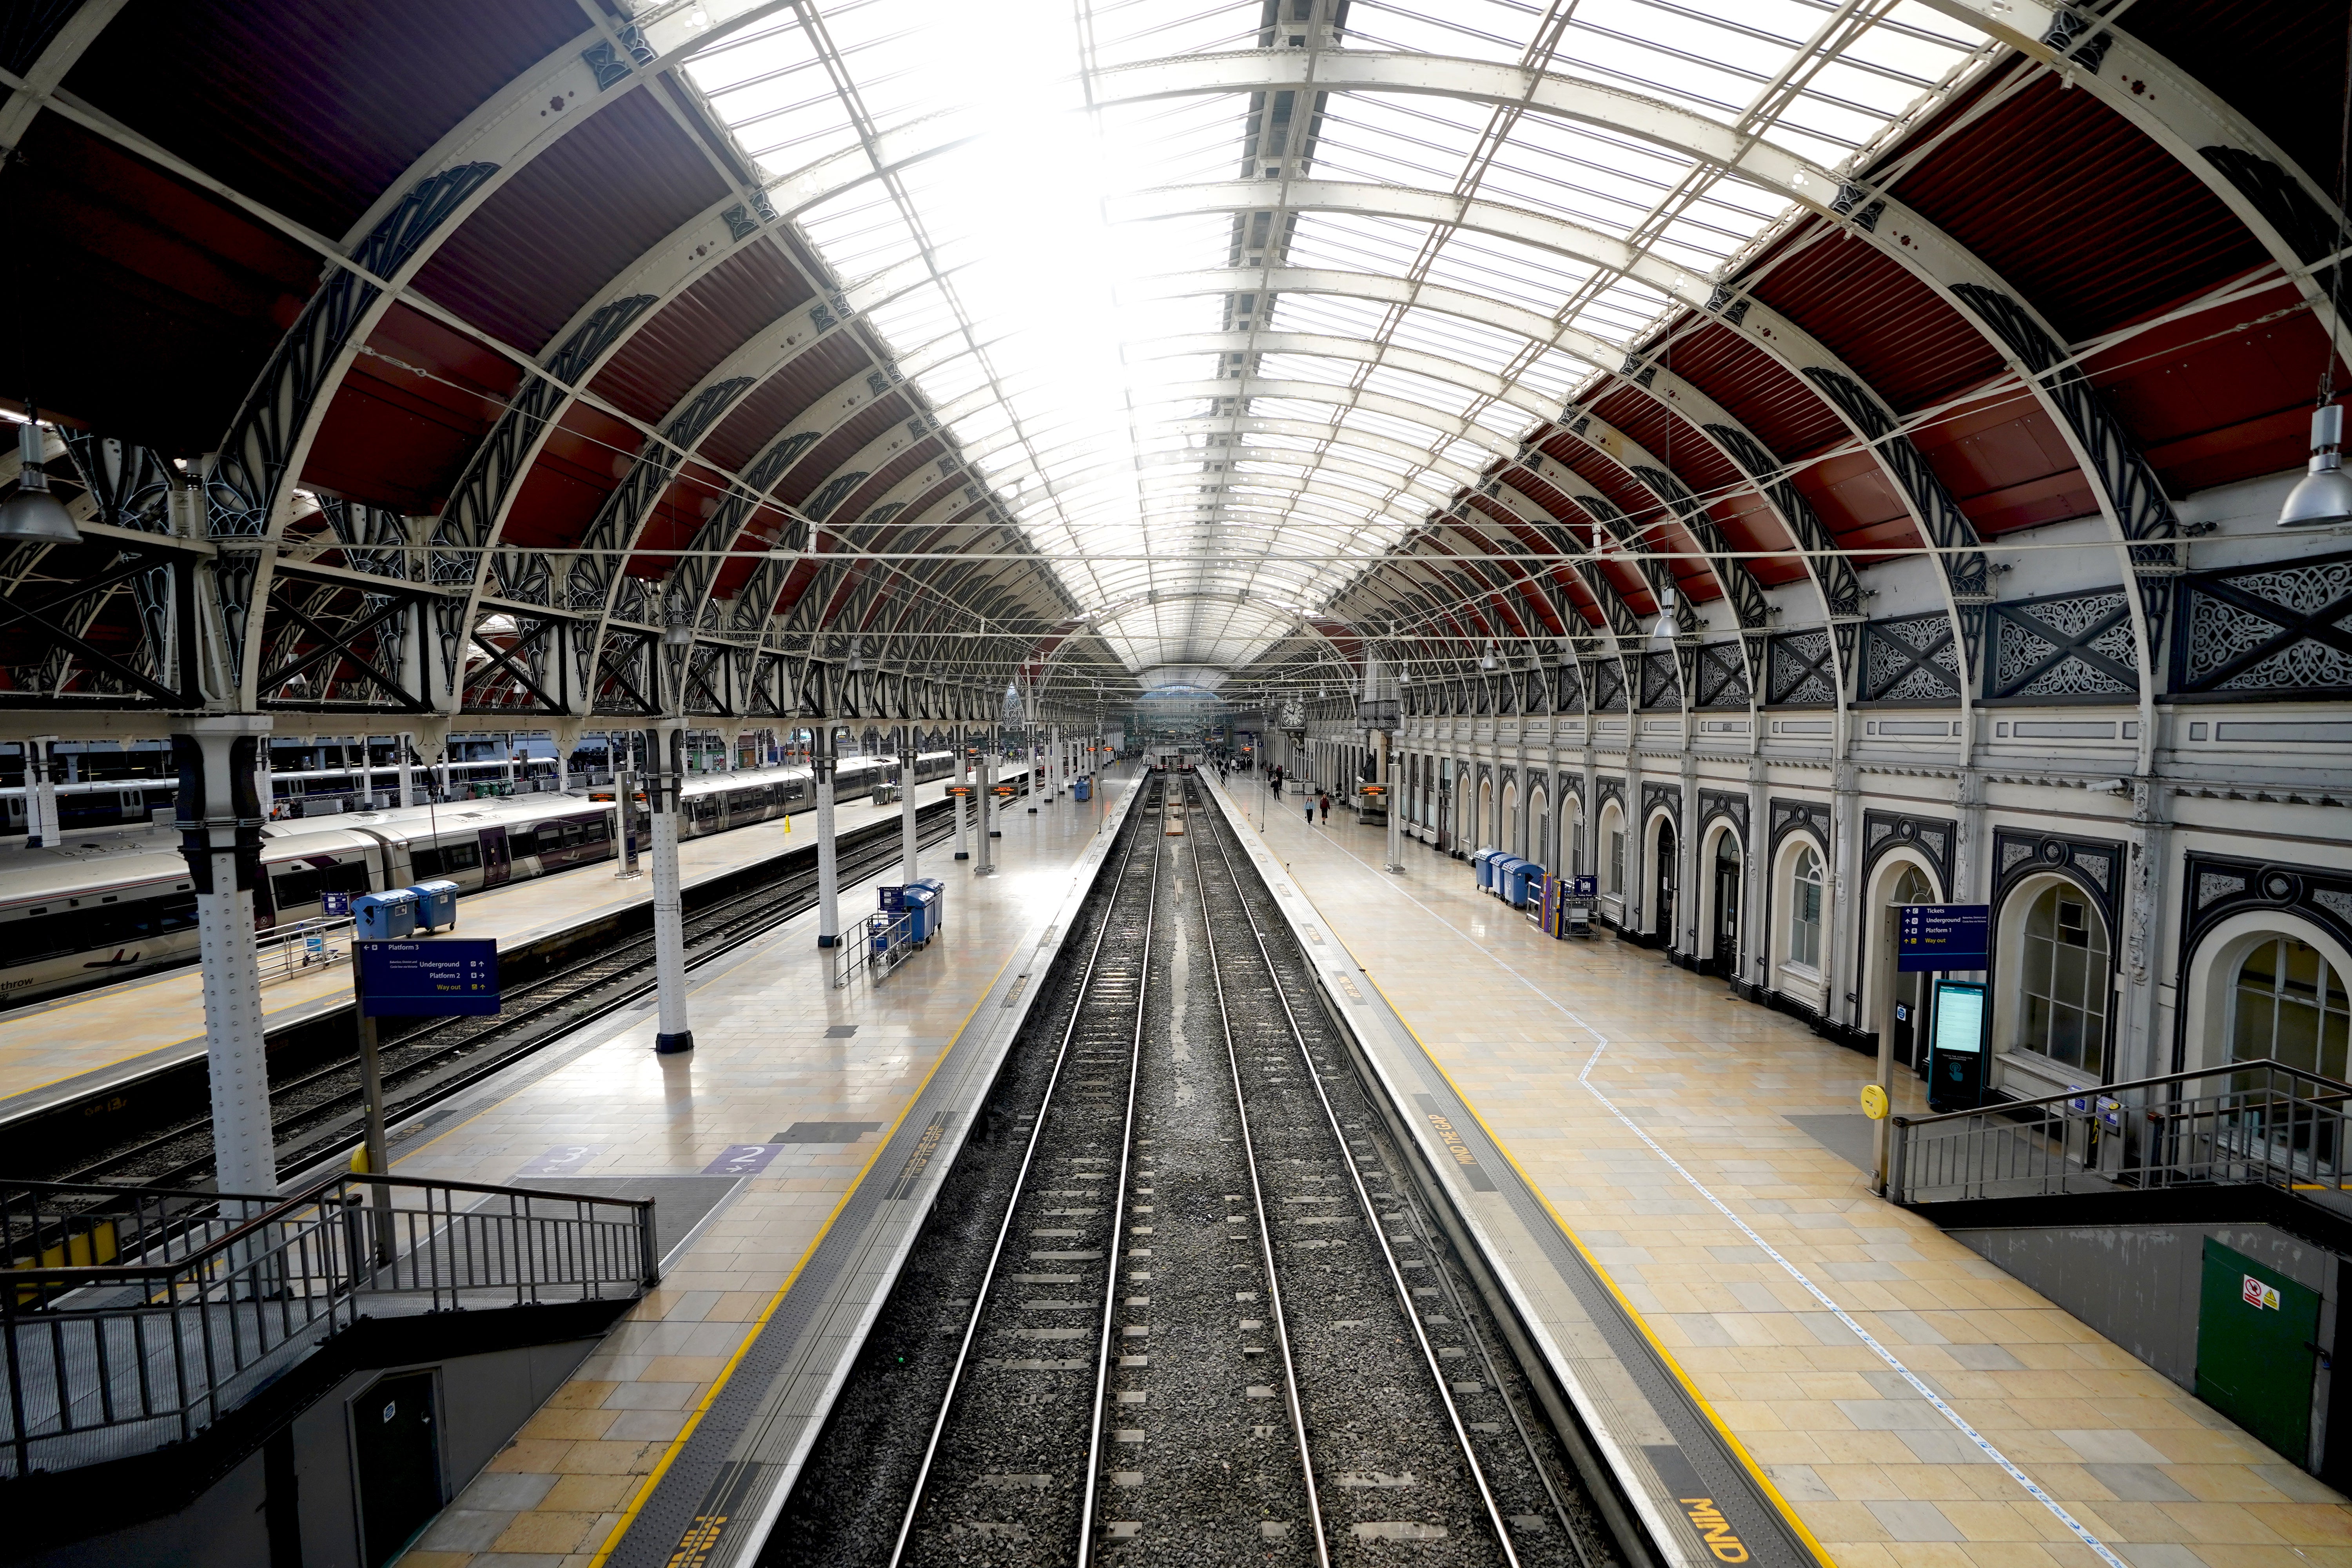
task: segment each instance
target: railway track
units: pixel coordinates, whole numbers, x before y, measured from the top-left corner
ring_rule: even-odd
[[[1433,1563],[1600,1568],[1615,1561],[1535,1396],[1416,1184],[1254,872],[1238,862],[1194,781],[1170,776],[1139,806],[1080,960],[1070,963],[1048,1032],[1020,1044],[985,1117],[1003,1125],[968,1144],[758,1561],[924,1565],[988,1562],[1347,1564],[1388,1561],[1401,1545]]]
[[[648,931],[624,938],[508,990],[500,1015],[436,1020],[383,1047],[387,1119],[394,1128],[583,1026],[633,1004],[656,988],[652,936]],[[305,1058],[271,1076],[272,1119],[278,1170],[288,1173],[355,1149],[362,1136],[363,1115],[354,1037],[347,1048]],[[23,1179],[187,1188],[205,1184],[214,1166],[209,1113],[201,1072],[193,1076],[194,1111],[87,1159],[49,1171],[14,1170]],[[736,892],[688,915],[683,924],[688,968],[709,962],[815,906],[817,875],[812,864]],[[900,858],[896,830],[843,853],[839,874],[845,887],[867,878]],[[952,816],[945,808],[930,807],[923,817],[918,843],[928,847],[952,835]]]

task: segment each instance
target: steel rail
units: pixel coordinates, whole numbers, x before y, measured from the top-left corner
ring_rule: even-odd
[[[1102,1320],[1089,1426],[1088,1458],[1083,1477],[1077,1544],[1077,1568],[1087,1568],[1094,1559],[1094,1517],[1101,1465],[1102,1435],[1116,1326],[1119,1249],[1125,1228],[1134,1147],[1135,1121],[1150,975],[1150,964],[1162,853],[1154,842],[1141,951],[1138,963],[1126,1104],[1122,1120],[1122,1142],[1118,1159],[1118,1196],[1112,1210],[1112,1229],[1107,1252]],[[1139,827],[1139,839],[1163,837],[1167,793],[1163,784],[1160,792],[1162,833],[1157,836]]]
[[[1221,955],[1203,897],[1202,915],[1222,1032],[1235,1102],[1242,1148],[1257,1223],[1276,1341],[1281,1352],[1286,1398],[1294,1427],[1318,1565],[1328,1568],[1329,1552],[1310,1449],[1268,1216],[1265,1205],[1256,1153],[1221,970]],[[1208,881],[1197,837],[1191,845],[1196,876],[1204,889]],[[1189,808],[1195,789],[1188,780],[1186,793]]]
[[[1369,1232],[1374,1237],[1403,1314],[1409,1321],[1461,1454],[1485,1507],[1491,1530],[1509,1568],[1520,1568],[1519,1561],[1484,1468],[1478,1458],[1425,1327],[1354,1157],[1342,1159]],[[1219,854],[1300,1058],[1338,1148],[1346,1155],[1349,1141],[1329,1099],[1285,985],[1221,832],[1216,837]]]
[[[1049,1076],[979,1286],[975,1289],[961,1342],[909,1495],[889,1560],[889,1568],[899,1568],[905,1558],[982,1321],[989,1302],[1009,1236],[1052,1115],[1055,1095],[1070,1064],[1071,1054],[1087,998],[1097,976],[1101,953],[1114,926],[1118,908],[1128,891],[1127,879],[1139,844],[1146,838],[1144,812],[1137,810],[1129,816],[1134,834],[1122,856],[1079,982]],[[1107,1289],[1117,1281],[1118,1263],[1114,1249],[1106,1249]],[[1157,849],[1150,892],[1157,894]],[[1137,1017],[1141,1017],[1141,986],[1139,983]],[[1129,1114],[1132,1116],[1133,1087],[1130,1079]]]

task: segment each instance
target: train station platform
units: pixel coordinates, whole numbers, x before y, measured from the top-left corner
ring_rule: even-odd
[[[1344,820],[1309,826],[1292,795],[1269,804],[1260,780],[1235,778],[1226,798],[1332,993],[1384,1072],[1427,1108],[1457,1097],[1469,1123],[1443,1135],[1458,1161],[1509,1166],[1503,1183],[1458,1180],[1456,1194],[1564,1362],[1580,1376],[1624,1455],[1658,1453],[1666,1402],[1632,1384],[1600,1333],[1607,1318],[1630,1320],[1749,1477],[1819,1555],[1845,1568],[1981,1564],[2010,1568],[2303,1568],[2352,1564],[2352,1505],[2165,1377],[1927,1223],[1870,1192],[1868,1127],[1856,1104],[1870,1062],[1644,950],[1611,938],[1558,941],[1476,888],[1471,868],[1408,839],[1402,875],[1385,872],[1385,831]],[[1602,1283],[1615,1310],[1594,1312],[1569,1287],[1580,1269]],[[1535,1196],[1517,1216],[1504,1200],[1514,1173]],[[1897,1110],[1925,1111],[1916,1085],[1906,1085]]]
[[[1097,774],[1092,800],[1017,801],[997,816],[996,872],[982,877],[946,843],[924,849],[921,869],[948,882],[943,934],[887,977],[833,987],[833,957],[814,948],[810,913],[691,973],[695,1050],[656,1057],[651,1003],[590,1026],[415,1122],[393,1151],[402,1173],[654,1198],[665,1212],[663,1279],[400,1559],[403,1568],[554,1568],[564,1564],[670,1563],[676,1553],[741,1549],[761,1495],[747,1480],[782,1471],[887,1286],[887,1268],[926,1206],[903,1201],[936,1175],[1013,1038],[1087,886],[1139,774],[1130,763]],[[844,930],[875,907],[874,886],[901,879],[897,868],[842,891]]]
[[[0,1014],[0,1117],[99,1095],[117,1078],[202,1055],[205,1033],[200,971],[193,964]],[[465,895],[460,903],[461,929],[469,937],[496,937],[505,952],[652,900],[650,862],[641,856],[639,877],[622,879],[611,860]],[[814,814],[803,811],[787,818],[683,841],[679,848],[682,888],[687,890],[814,840]],[[265,1026],[273,1030],[348,1004],[353,981],[347,961],[264,983]],[[837,807],[835,830],[841,834],[901,816],[901,805],[860,803]],[[923,805],[940,796],[936,784],[924,786]]]

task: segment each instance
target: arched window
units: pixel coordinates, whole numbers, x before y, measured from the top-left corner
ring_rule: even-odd
[[[1601,844],[1603,847],[1602,892],[1622,897],[1625,891],[1625,836],[1623,816],[1614,801],[1603,807],[1601,818]]]
[[[2029,909],[2022,938],[2023,984],[2017,1047],[2042,1053],[2054,1061],[2095,1074],[2102,1069],[2109,981],[2107,940],[2103,922],[2082,891],[2061,882],[2042,889]]]
[[[2347,1001],[2345,983],[2316,949],[2293,938],[2282,936],[2260,941],[2242,961],[2234,984],[2231,1041],[2233,1060],[2273,1058],[2340,1080],[2347,1069],[2347,1026],[2352,1026],[2352,1003]]]
[[[1821,966],[1822,943],[1823,872],[1820,856],[1809,846],[1801,847],[1791,867],[1789,908],[1788,962],[1818,971]]]

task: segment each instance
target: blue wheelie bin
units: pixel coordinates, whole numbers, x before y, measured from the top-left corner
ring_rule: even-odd
[[[1506,851],[1497,853],[1492,867],[1492,895],[1507,903],[1514,900],[1514,877],[1517,868],[1526,863],[1519,858]],[[1522,889],[1525,883],[1521,879],[1518,884]]]
[[[904,890],[904,903],[908,921],[907,938],[914,946],[922,947],[937,932],[940,910],[940,895],[932,889],[910,884]]]
[[[417,902],[415,919],[415,930],[420,931],[439,931],[453,929],[457,922],[457,904],[459,892],[458,885],[451,880],[435,879],[414,884],[408,890],[415,895]]]
[[[1531,860],[1515,859],[1507,867],[1505,898],[1516,908],[1525,909],[1531,900],[1539,897],[1544,868]]]
[[[1494,863],[1502,852],[1490,847],[1479,849],[1471,858],[1476,879],[1476,885],[1481,891],[1492,893],[1495,889],[1494,881]]]
[[[364,894],[353,899],[352,906],[355,934],[362,941],[398,941],[411,936],[416,929],[418,899],[414,889],[400,889],[380,893]]]

